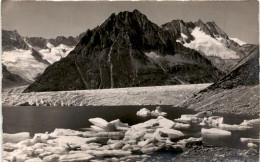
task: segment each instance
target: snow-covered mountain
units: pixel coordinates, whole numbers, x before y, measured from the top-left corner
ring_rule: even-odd
[[[248,55],[242,45],[247,44],[237,39],[230,39],[226,33],[219,27],[217,26],[215,22],[211,22],[203,23],[201,19],[196,22],[185,22],[181,20],[174,20],[170,22],[163,25],[162,26],[165,30],[169,31],[174,38],[175,38],[177,42],[182,43],[184,46],[198,51],[205,56],[220,70],[226,73],[228,73],[232,67],[236,65],[241,59]]]
[[[79,40],[80,36],[76,37],[77,38],[71,37],[58,37],[54,39],[47,39],[39,37],[23,37],[16,31],[10,31],[2,30],[2,45],[3,49],[2,54],[2,63],[6,68],[9,73],[20,77],[24,80],[28,82],[34,82],[38,75],[42,74],[45,69],[50,65],[64,57],[66,57],[69,52],[73,49]]]

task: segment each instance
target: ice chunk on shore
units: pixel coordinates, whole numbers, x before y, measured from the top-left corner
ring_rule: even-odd
[[[249,125],[260,124],[260,117],[259,119],[245,120],[239,125]]]
[[[119,119],[111,121],[112,122],[107,122],[107,121],[101,118],[92,118],[88,120],[93,124],[94,124],[94,125],[90,127],[97,131],[109,131],[113,132],[111,131],[124,130],[128,130],[128,124],[122,123]]]
[[[202,135],[207,135],[212,136],[210,135],[215,136],[230,136],[231,134],[232,133],[228,131],[215,128],[212,128],[208,129],[202,128],[201,131]]]
[[[79,152],[79,153],[64,155],[60,156],[59,161],[67,161],[65,162],[72,161],[87,161],[93,158],[94,156],[87,154]]]
[[[181,140],[177,142],[177,145],[180,145],[181,148],[188,148],[193,146],[194,145],[202,145],[202,140],[203,138],[202,137],[198,138],[190,137],[191,138]]]
[[[247,144],[248,148],[257,148],[257,145],[253,143],[251,143],[251,142]]]
[[[157,119],[158,122],[160,127],[172,128],[176,123],[174,122],[173,121],[161,116],[160,115]]]
[[[137,111],[136,115],[139,116],[146,117],[151,115],[150,109],[149,111],[147,108],[143,108],[141,109],[138,111]]]
[[[155,130],[157,131],[155,132],[159,132],[159,134],[163,133],[168,135],[169,138],[174,139],[179,138],[184,136],[184,134],[180,131],[172,129],[166,128],[159,128]]]
[[[82,136],[82,132],[69,129],[56,128],[54,131],[55,132],[50,133],[50,136],[55,136],[53,137],[62,136]]]
[[[22,133],[11,134],[3,133],[3,143],[7,143],[8,142],[13,143],[17,143],[19,142],[30,138],[30,136],[29,132],[20,132]]]
[[[60,156],[56,154],[52,154],[52,155],[45,156],[43,159],[44,162],[57,162],[58,161]]]

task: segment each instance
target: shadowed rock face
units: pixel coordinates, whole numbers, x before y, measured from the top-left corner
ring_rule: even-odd
[[[235,66],[233,70],[217,82],[205,89],[200,92],[178,106],[183,106],[201,111],[204,110],[209,110],[221,112],[232,113],[238,113],[259,114],[259,47],[254,45],[243,45],[243,48],[247,49],[250,54],[242,60]]]
[[[2,86],[3,88],[7,87],[20,85],[27,84],[29,83],[27,82],[20,77],[20,76],[13,74],[7,70],[6,66],[2,64]]]
[[[88,89],[111,88],[128,87],[147,86],[173,84],[190,83],[203,83],[216,81],[222,74],[208,60],[195,50],[191,50],[176,42],[169,32],[164,30],[148,20],[147,17],[136,10],[132,12],[121,12],[117,15],[113,14],[102,24],[92,30],[88,30],[79,42],[73,51],[66,57],[48,67],[42,75],[23,92],[42,91],[50,91],[71,90]]]
[[[237,67],[224,77],[214,84],[204,91],[219,89],[230,89],[235,88],[239,86],[249,86],[258,85],[259,83],[259,46],[254,46],[252,50],[251,48],[250,54],[247,57],[240,61],[242,63],[239,63]]]

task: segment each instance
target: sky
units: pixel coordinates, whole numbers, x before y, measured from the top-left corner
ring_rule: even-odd
[[[29,1],[25,2],[17,1],[11,1],[3,0],[2,5],[2,28],[6,30],[17,30],[22,36],[35,37],[54,38],[58,36],[76,36],[88,29],[92,29],[108,18],[113,13],[118,13],[121,11],[131,11],[137,9],[148,17],[149,20],[159,25],[169,22],[175,19],[181,19],[185,21],[197,22],[200,18],[203,22],[214,21],[221,28],[232,38],[234,37],[246,42],[258,44],[258,2],[255,0],[251,0],[239,2],[167,2],[88,2],[45,2],[41,1],[35,2]]]

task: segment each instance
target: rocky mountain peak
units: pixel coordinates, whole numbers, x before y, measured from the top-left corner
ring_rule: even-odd
[[[23,39],[16,30],[12,31],[2,30],[2,43],[3,51],[9,51],[15,49],[15,48],[20,49],[26,50],[29,49],[29,46],[25,43]]]
[[[176,39],[167,31],[152,22],[144,15],[137,10],[132,12],[126,11],[111,15],[106,21],[92,30],[88,30],[68,56],[49,66],[39,78],[23,92],[42,91],[72,90],[83,89],[92,89],[130,87],[177,84],[188,83],[200,83],[211,82],[223,74],[217,70],[206,58],[196,51],[186,48],[181,43],[176,43]],[[185,24],[181,23],[182,30],[185,30]]]

